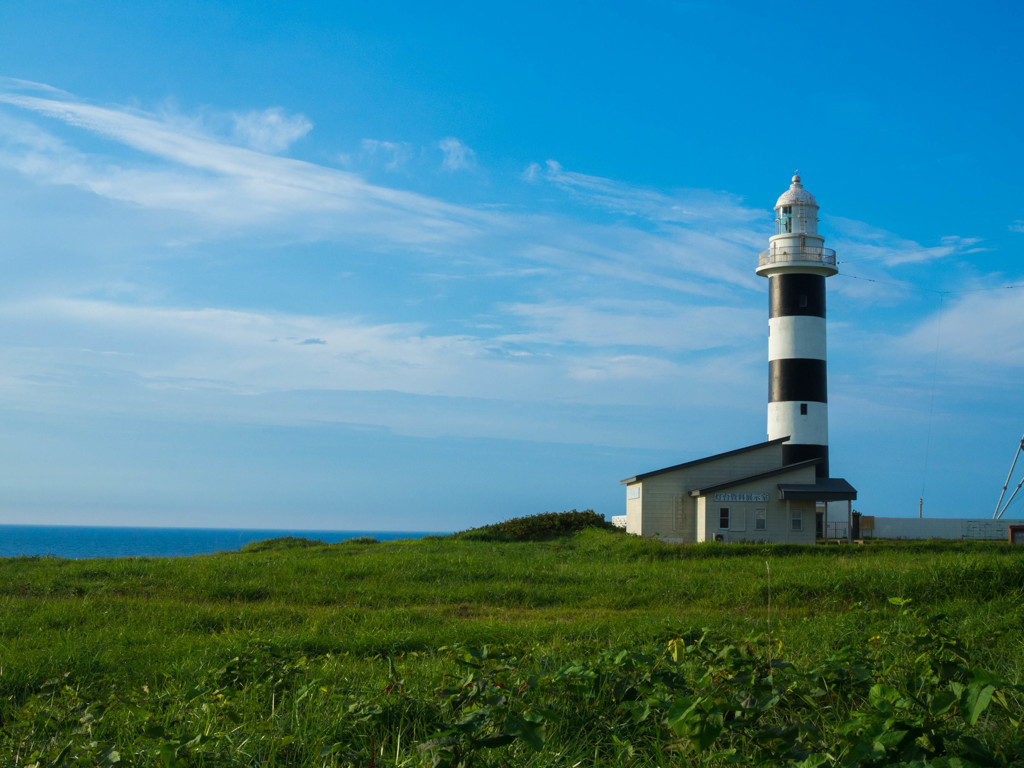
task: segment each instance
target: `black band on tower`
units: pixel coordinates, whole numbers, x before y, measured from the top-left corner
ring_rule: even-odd
[[[824,318],[826,314],[825,295],[825,277],[821,275],[797,273],[787,273],[770,276],[770,301],[769,314],[770,318],[789,316],[815,316]]]
[[[825,360],[796,358],[794,359],[779,359],[769,361],[769,402],[801,401],[827,403],[827,377]]]
[[[782,445],[783,464],[787,465],[814,458],[820,459],[816,469],[816,477],[829,477],[828,446],[822,445],[791,444],[787,443]]]

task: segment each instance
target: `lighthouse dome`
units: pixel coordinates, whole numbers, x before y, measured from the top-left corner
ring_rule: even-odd
[[[799,175],[792,176],[792,183],[789,189],[780,196],[775,204],[775,208],[787,205],[805,205],[819,208],[814,197],[811,193],[804,189]]]

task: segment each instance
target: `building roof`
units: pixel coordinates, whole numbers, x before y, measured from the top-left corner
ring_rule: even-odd
[[[813,458],[783,466],[774,470],[736,479],[691,491],[690,496],[697,497],[739,485],[764,479],[804,468],[812,467],[820,462],[820,458]],[[814,487],[812,486],[793,486],[797,487]]]
[[[817,478],[815,483],[810,485],[798,484],[779,484],[782,499],[812,499],[820,501],[856,500],[858,491],[843,478]]]
[[[693,467],[708,462],[740,454],[789,441],[790,437],[786,436],[780,438],[718,454],[637,475],[620,481],[620,484],[628,484],[643,480],[650,477],[682,469]]]
[[[799,175],[792,176],[792,183],[789,189],[780,196],[775,204],[775,208],[785,205],[806,205],[818,208],[815,198],[811,193],[804,189]]]

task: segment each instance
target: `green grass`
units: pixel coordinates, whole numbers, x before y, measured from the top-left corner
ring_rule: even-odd
[[[960,719],[978,701],[986,674],[995,680],[990,706],[971,728],[942,724],[942,749],[978,750],[970,764],[1012,764],[1022,731],[1003,703],[1017,707],[1024,678],[1024,548],[977,542],[869,543],[863,546],[705,545],[678,547],[592,528],[539,541],[509,541],[507,531],[410,541],[323,543],[292,539],[250,545],[245,552],[172,559],[63,560],[54,558],[0,559],[0,764],[102,764],[167,765],[726,765],[732,748],[749,764],[798,765],[828,733],[831,765],[890,765],[855,751],[874,725],[843,736],[858,713],[901,712],[932,689],[945,691],[927,717]],[[864,666],[865,681],[903,691],[891,702],[848,679],[840,699],[818,693],[822,679]],[[761,711],[747,732],[729,690],[749,687],[747,701],[770,701],[784,674],[788,693]],[[766,752],[758,732],[787,725],[797,729]],[[707,628],[715,639],[681,655],[674,640],[691,647]],[[915,749],[935,761],[940,751],[901,747],[909,765]],[[716,719],[724,711],[722,731],[701,750]],[[927,742],[928,723],[903,729]],[[936,715],[950,690],[958,701]],[[818,722],[818,737],[795,724]],[[911,600],[906,607],[889,603],[894,596]],[[718,664],[720,678],[701,678]],[[681,703],[701,699],[687,715]],[[796,667],[771,667],[782,658]]]

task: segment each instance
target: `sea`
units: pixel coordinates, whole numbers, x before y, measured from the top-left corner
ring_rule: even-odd
[[[130,557],[179,557],[239,550],[251,542],[287,536],[300,537],[334,543],[360,537],[372,537],[380,541],[421,538],[430,535],[446,535],[433,532],[359,531],[193,528],[57,526],[17,525],[0,525],[0,557],[49,556],[72,559]]]

